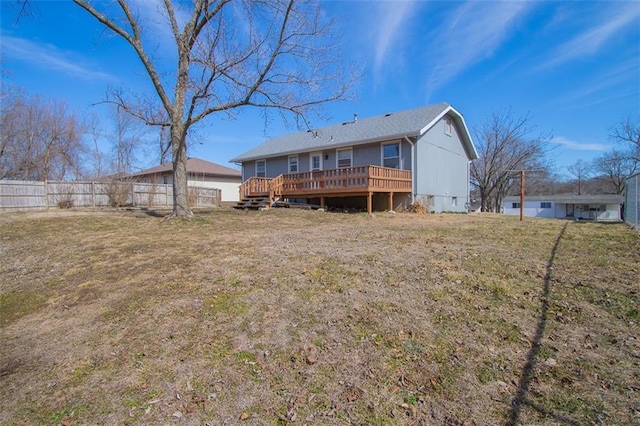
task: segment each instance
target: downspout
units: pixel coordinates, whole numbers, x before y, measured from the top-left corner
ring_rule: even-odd
[[[470,172],[472,160],[468,160],[467,171],[467,203],[468,207],[466,208],[467,212],[467,213],[471,211],[471,206],[472,202],[470,194],[471,182],[471,170]]]
[[[411,203],[414,204],[415,202],[415,190],[417,179],[417,171],[415,153],[415,143],[408,136],[404,136],[404,138],[411,146],[411,164],[412,162],[411,171],[412,178],[411,183]]]

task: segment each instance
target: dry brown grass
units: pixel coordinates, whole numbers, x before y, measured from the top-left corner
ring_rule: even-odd
[[[241,212],[222,210],[200,213],[190,222],[168,221],[143,213],[58,212],[0,215],[0,423],[5,424],[398,424],[637,424],[640,420],[640,341],[638,336],[640,241],[637,233],[620,224],[577,223],[552,220],[525,220],[495,215],[353,215],[298,211]]]

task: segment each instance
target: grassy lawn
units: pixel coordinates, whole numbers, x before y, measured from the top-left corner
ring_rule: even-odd
[[[287,210],[252,212],[222,210],[199,213],[192,221],[169,221],[140,212],[69,212],[0,214],[0,424],[230,424],[275,425],[293,424],[452,425],[523,424],[640,424],[640,236],[623,224],[583,223],[486,215],[337,214]]]

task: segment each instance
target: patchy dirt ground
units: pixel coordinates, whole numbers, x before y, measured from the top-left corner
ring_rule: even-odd
[[[383,425],[592,424],[640,424],[640,366],[639,307],[640,237],[624,225],[538,220],[489,215],[334,214],[291,210],[252,212],[223,210],[200,213],[190,222],[170,221],[142,212],[68,212],[0,214],[0,424],[175,424],[194,425],[373,424]]]

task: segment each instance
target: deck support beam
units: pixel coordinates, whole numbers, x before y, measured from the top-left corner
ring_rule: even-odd
[[[325,205],[325,198],[326,197],[322,196],[320,198],[320,206],[324,211]]]
[[[367,197],[367,210],[368,214],[371,214],[372,212],[372,200],[373,192],[369,191]]]
[[[393,197],[394,193],[392,192],[390,192],[389,195],[389,207],[388,211],[393,211]]]

